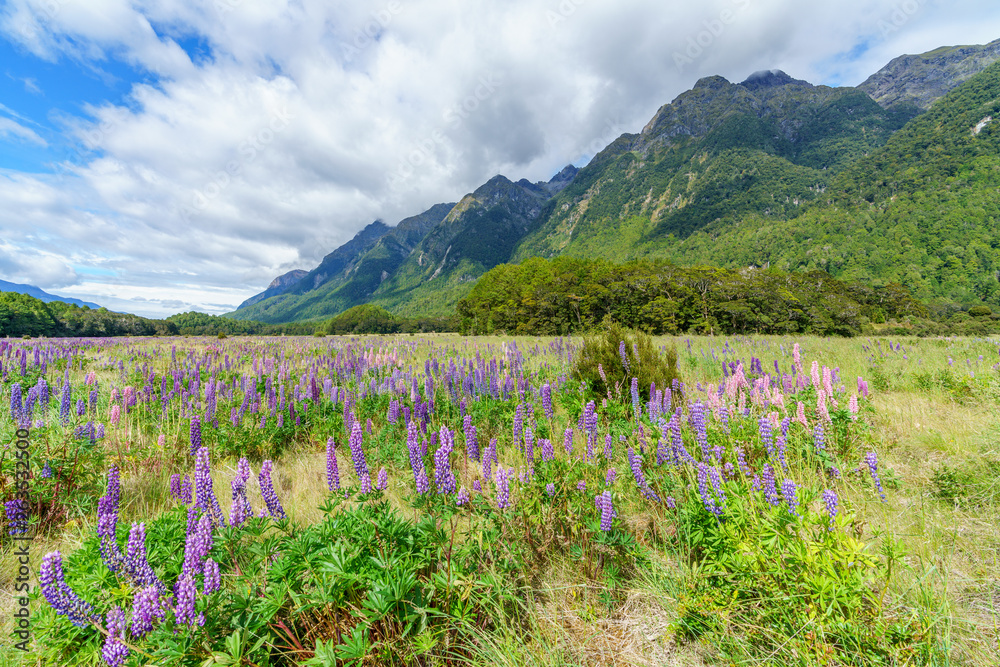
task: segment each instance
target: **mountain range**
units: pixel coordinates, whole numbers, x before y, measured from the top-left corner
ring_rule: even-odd
[[[83,307],[84,306],[94,309],[102,308],[98,304],[77,299],[59,296],[48,293],[36,286],[25,284],[21,284],[0,280],[0,292],[10,292],[29,295],[45,303],[58,302],[62,302]]]
[[[704,78],[659,110],[639,133],[621,135],[580,170],[569,165],[548,182],[514,182],[499,174],[456,203],[440,204],[393,227],[375,220],[311,271],[285,274],[229,315],[238,319],[283,322],[327,318],[361,303],[376,303],[400,315],[448,315],[481,275],[498,264],[562,255],[623,261],[646,258],[667,259],[679,265],[768,266],[792,271],[822,269],[841,279],[880,285],[903,283],[919,298],[953,309],[984,303],[1000,308],[1000,203],[995,196],[1000,176],[1000,42],[979,46],[943,47],[925,54],[898,57],[857,87],[816,86],[776,70],[754,73],[738,84],[719,76]]]

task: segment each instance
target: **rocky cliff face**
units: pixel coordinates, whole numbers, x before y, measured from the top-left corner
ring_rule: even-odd
[[[260,302],[265,299],[285,293],[290,288],[306,276],[308,272],[304,270],[297,269],[277,277],[268,285],[265,291],[257,294],[240,304],[239,308],[245,308]]]
[[[899,56],[858,86],[884,108],[900,105],[913,105],[922,110],[928,109],[934,102],[965,81],[982,71],[991,64],[1000,59],[1000,39],[984,45],[942,47],[923,54]]]

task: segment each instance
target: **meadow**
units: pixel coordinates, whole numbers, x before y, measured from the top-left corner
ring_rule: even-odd
[[[661,337],[651,340],[657,356],[676,352],[676,378],[658,386],[631,380],[647,376],[641,339],[623,336],[614,362],[581,376],[581,338],[433,336],[68,339],[0,340],[0,500],[5,501],[0,553],[0,665],[65,665],[996,665],[1000,654],[1000,340],[963,338]],[[18,651],[17,547],[31,537],[30,647]],[[18,438],[28,441],[28,502],[16,498]]]

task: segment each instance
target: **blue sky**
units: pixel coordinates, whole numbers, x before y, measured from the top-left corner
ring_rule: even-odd
[[[924,52],[943,45],[984,43],[1000,37],[1000,7],[984,1],[863,1],[806,4],[789,0],[713,0],[702,3],[642,0],[466,0],[366,0],[347,3],[316,0],[0,0],[0,278],[142,314],[158,317],[186,310],[224,313],[289,269],[310,267],[376,217],[392,224],[442,201],[455,201],[496,174],[542,181],[572,162],[579,165],[621,133],[638,131],[656,111],[704,75],[719,74],[737,82],[756,70],[777,68],[817,84],[855,85],[899,54]]]

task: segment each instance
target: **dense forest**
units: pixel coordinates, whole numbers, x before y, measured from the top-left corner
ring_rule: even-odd
[[[933,323],[930,311],[898,283],[879,288],[838,281],[822,271],[798,272],[756,269],[731,270],[712,267],[679,267],[668,263],[645,260],[622,264],[566,257],[549,260],[534,257],[518,265],[499,265],[484,275],[458,307],[463,332],[479,334],[498,332],[555,335],[589,330],[606,318],[654,334],[700,333],[715,334],[751,333],[770,334],[800,333],[849,336],[874,331],[873,326],[891,321],[913,333],[978,333],[998,326],[989,307],[962,314],[952,323]],[[957,331],[959,321],[973,323]]]
[[[48,303],[27,295],[11,292],[0,292],[0,336],[90,337],[168,335],[179,333],[172,323],[161,320],[152,320],[131,314],[112,312],[105,308],[93,309],[56,301]]]

